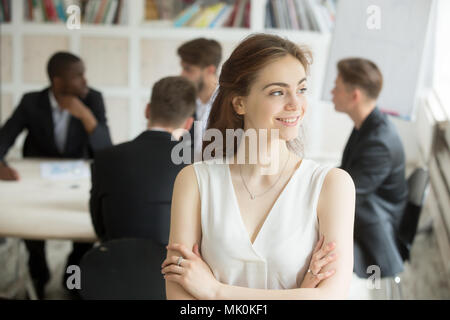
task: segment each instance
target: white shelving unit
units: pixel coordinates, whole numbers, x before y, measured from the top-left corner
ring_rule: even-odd
[[[16,0],[12,2],[12,22],[0,25],[1,38],[10,37],[12,43],[11,50],[11,65],[12,69],[10,81],[1,81],[1,95],[11,95],[13,107],[17,105],[24,92],[43,89],[49,82],[30,83],[24,80],[24,54],[25,36],[41,36],[45,37],[62,36],[68,39],[68,50],[82,57],[87,66],[87,78],[91,85],[103,93],[108,109],[108,101],[116,99],[116,112],[107,114],[115,144],[133,138],[143,130],[145,126],[143,111],[150,94],[150,89],[154,81],[153,77],[171,75],[180,71],[179,62],[176,56],[176,47],[188,40],[199,37],[215,38],[224,46],[223,62],[237,43],[251,33],[260,32],[276,33],[298,43],[310,46],[314,55],[314,63],[312,67],[309,86],[311,99],[318,100],[325,68],[330,40],[330,35],[313,32],[290,31],[273,29],[264,30],[264,21],[266,0],[251,0],[251,25],[250,29],[238,28],[202,29],[196,28],[174,28],[161,26],[156,23],[144,22],[144,0],[128,0],[128,25],[92,25],[82,24],[80,30],[70,30],[62,23],[40,23],[26,22],[24,18],[24,1]],[[102,75],[89,76],[89,69],[93,68],[89,61],[108,57],[115,52],[100,52],[101,57],[83,57],[83,50],[83,43],[91,37],[100,41],[123,40],[126,45],[126,59],[112,62],[110,68],[122,66],[127,70],[126,82],[119,85],[110,85],[101,81],[91,82],[91,78],[100,79]],[[152,48],[167,44],[175,52],[160,55],[158,61],[143,59],[142,54],[152,53]],[[146,80],[145,70],[153,70],[154,66],[156,71],[148,74],[150,80]],[[126,102],[126,107],[118,111],[120,102]],[[2,122],[10,116],[2,111]],[[44,75],[46,65],[38,66]],[[143,46],[151,49],[143,53]],[[144,69],[143,62],[147,65]]]

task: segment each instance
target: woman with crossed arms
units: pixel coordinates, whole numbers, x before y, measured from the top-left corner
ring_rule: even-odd
[[[311,60],[309,51],[275,35],[258,34],[250,36],[238,45],[222,68],[217,96],[212,106],[208,128],[218,129],[223,135],[224,147],[212,159],[184,167],[175,180],[171,216],[171,226],[167,258],[161,266],[166,282],[166,294],[169,299],[344,299],[348,297],[353,267],[353,234],[355,191],[352,179],[343,170],[323,166],[311,160],[301,158],[298,130],[306,110],[306,77]],[[267,149],[257,159],[248,139],[243,138],[232,148],[225,143],[226,129],[243,129],[246,133],[253,130],[259,139],[266,139]],[[275,168],[271,174],[265,174],[269,165]],[[265,129],[269,132],[263,137],[261,129]]]

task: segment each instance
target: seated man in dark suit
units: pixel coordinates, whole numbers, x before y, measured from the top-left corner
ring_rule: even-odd
[[[12,115],[0,130],[0,180],[20,180],[20,174],[6,163],[4,158],[9,149],[14,143],[18,135],[24,130],[28,131],[23,148],[23,157],[68,158],[91,158],[95,151],[112,145],[105,113],[105,109],[101,93],[89,88],[84,76],[85,68],[81,59],[69,53],[59,52],[52,56],[48,63],[47,70],[51,86],[41,91],[28,93],[23,96],[20,103]],[[29,252],[29,270],[39,298],[43,298],[45,285],[49,279],[50,275],[45,256],[45,242],[26,240],[25,244]],[[83,254],[93,245],[84,243],[74,243],[72,252],[67,261],[68,265],[77,264]]]
[[[374,273],[366,269],[372,265],[380,266],[381,277],[392,277],[403,270],[403,262],[398,250],[398,224],[407,201],[407,183],[405,177],[405,157],[402,144],[396,129],[386,116],[376,106],[376,101],[382,87],[382,74],[374,63],[364,59],[352,58],[341,60],[338,64],[338,74],[332,94],[336,111],[347,113],[354,123],[354,127],[343,153],[341,168],[347,171],[353,178],[356,189],[356,200],[354,234],[354,271],[360,278],[366,278]]]
[[[177,143],[180,135],[178,128],[189,130],[193,122],[192,115],[195,109],[196,101],[196,90],[194,84],[188,80],[181,77],[168,77],[157,82],[153,88],[150,102],[146,109],[146,116],[148,120],[148,129],[133,140],[96,153],[91,169],[92,185],[90,204],[90,210],[94,228],[99,238],[103,241],[120,238],[132,237],[139,238],[150,238],[162,245],[168,243],[172,194],[175,179],[179,171],[183,168],[184,164],[175,164],[172,158],[172,150]]]

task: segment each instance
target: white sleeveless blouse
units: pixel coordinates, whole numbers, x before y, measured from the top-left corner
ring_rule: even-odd
[[[201,199],[201,223],[202,233],[201,250],[203,258],[210,267],[217,280],[224,284],[263,289],[291,289],[299,287],[308,269],[312,253],[319,236],[318,220],[316,211],[319,196],[325,176],[331,167],[322,166],[311,160],[304,159],[299,167],[294,173],[270,211],[253,244],[252,244],[241,216],[230,173],[228,164],[216,164],[211,161],[207,161],[194,163]]]

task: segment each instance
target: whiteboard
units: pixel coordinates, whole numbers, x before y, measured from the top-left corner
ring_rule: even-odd
[[[404,118],[411,119],[417,99],[424,72],[424,63],[423,58],[427,39],[430,35],[430,22],[433,0],[339,0],[336,15],[336,23],[331,44],[322,95],[322,99],[328,101],[332,99],[331,93],[337,73],[337,63],[340,59],[352,57],[361,57],[373,61],[380,69],[383,75],[383,87],[376,105],[384,112]],[[379,28],[373,28],[374,9],[373,5],[378,6]]]

